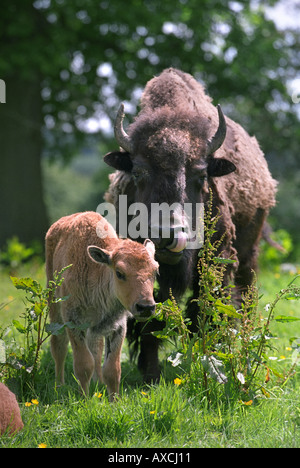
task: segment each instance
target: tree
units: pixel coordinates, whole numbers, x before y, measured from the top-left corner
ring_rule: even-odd
[[[39,81],[33,79],[29,81],[20,81],[18,77],[11,77],[7,86],[6,103],[1,105],[0,122],[1,135],[0,178],[0,216],[1,220],[0,237],[0,245],[17,233],[22,241],[28,242],[37,239],[43,239],[48,224],[43,195],[40,155],[42,151],[41,123],[42,119],[41,110],[41,99]]]
[[[277,2],[273,0],[261,2],[218,0],[180,0],[129,0],[125,5],[123,0],[104,0],[100,2],[92,0],[10,0],[1,12],[0,23],[0,78],[5,80],[7,91],[6,104],[0,104],[1,143],[0,182],[0,214],[2,222],[0,233],[0,246],[15,233],[24,241],[43,238],[48,223],[43,196],[40,163],[42,153],[68,161],[75,144],[78,148],[85,138],[85,121],[96,113],[98,117],[108,115],[112,120],[121,99],[129,101],[134,112],[141,89],[150,78],[167,67],[174,66],[193,74],[207,85],[208,92],[225,108],[226,113],[241,122],[252,133],[257,134],[262,146],[279,164],[281,173],[284,166],[278,156],[283,150],[289,157],[290,167],[294,168],[300,137],[299,130],[295,131],[297,119],[285,82],[295,76],[299,66],[296,32],[290,33],[289,43],[284,32],[277,31],[273,22],[265,18],[264,8]],[[292,58],[293,65],[285,68]],[[276,144],[274,149],[274,135],[277,135]]]

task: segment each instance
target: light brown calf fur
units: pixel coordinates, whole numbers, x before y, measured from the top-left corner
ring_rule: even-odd
[[[125,337],[127,316],[131,314],[143,321],[155,311],[155,303],[153,297],[153,287],[158,265],[154,258],[155,247],[151,241],[147,240],[142,244],[126,239],[119,239],[111,225],[96,212],[86,212],[63,217],[51,226],[46,236],[46,269],[48,281],[53,280],[53,271],[60,271],[63,267],[73,264],[64,274],[64,281],[58,291],[58,297],[69,296],[66,301],[51,305],[50,314],[51,322],[65,323],[72,322],[76,327],[66,327],[61,335],[51,337],[51,350],[55,362],[57,383],[64,384],[64,364],[69,339],[73,350],[74,372],[85,394],[88,393],[90,380],[92,376],[100,382],[104,382],[107,386],[111,401],[118,392],[121,373],[120,358],[122,345]],[[103,370],[101,365],[104,337],[106,346]],[[80,326],[87,324],[86,328]]]
[[[11,435],[19,431],[23,428],[23,423],[21,418],[20,409],[17,402],[15,395],[2,383],[0,383],[0,436],[6,432]]]

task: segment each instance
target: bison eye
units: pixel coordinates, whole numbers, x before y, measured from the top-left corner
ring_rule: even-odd
[[[207,181],[207,170],[206,166],[202,165],[197,166],[197,165],[190,168],[188,180],[189,180],[193,181],[194,187],[198,189],[201,189],[206,181]]]
[[[207,182],[207,176],[205,175],[200,175],[202,176],[198,176],[195,180],[195,184],[200,188],[202,187],[205,182],[206,180]]]
[[[138,182],[149,177],[149,172],[147,168],[140,166],[135,166],[132,171],[132,176],[135,182]]]
[[[125,281],[126,279],[126,275],[119,270],[116,270],[116,275],[118,279]]]

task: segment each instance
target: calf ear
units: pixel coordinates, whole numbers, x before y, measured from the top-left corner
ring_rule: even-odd
[[[101,263],[109,265],[111,264],[111,257],[109,252],[96,246],[88,246],[87,251],[89,256],[91,260],[97,263]]]
[[[115,152],[111,152],[105,155],[104,158],[105,163],[114,168],[118,170],[129,172],[132,170],[133,165],[131,160],[130,153],[126,152],[116,151]]]
[[[208,161],[207,173],[209,177],[218,177],[230,174],[236,170],[236,166],[230,161],[226,159],[222,158],[210,158],[209,163]]]
[[[155,254],[155,246],[153,242],[149,239],[146,239],[143,244],[146,249],[147,249],[151,256],[152,254],[153,258]]]

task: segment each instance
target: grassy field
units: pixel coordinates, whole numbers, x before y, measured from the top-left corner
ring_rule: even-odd
[[[115,404],[109,404],[105,388],[92,387],[90,398],[86,399],[81,397],[75,380],[72,374],[72,357],[70,352],[67,361],[67,380],[65,388],[55,388],[53,363],[47,343],[41,361],[41,369],[34,392],[20,403],[25,429],[14,437],[4,436],[0,438],[0,447],[49,447],[160,448],[237,447],[300,447],[300,399],[299,370],[281,387],[273,377],[267,384],[268,395],[259,394],[253,403],[246,404],[240,401],[230,404],[220,401],[209,405],[205,396],[200,394],[192,395],[187,392],[184,385],[175,385],[176,369],[166,366],[165,359],[167,353],[163,349],[161,355],[164,374],[159,385],[143,386],[135,364],[129,362],[126,344],[123,353],[121,396]],[[300,337],[300,321],[292,324],[273,322],[272,332],[277,335],[276,348],[269,356],[270,362],[282,372],[289,368],[293,351],[289,341],[290,337]],[[12,320],[19,317],[23,308],[23,294],[12,286],[7,270],[1,269],[0,274],[0,324],[8,327]],[[289,283],[292,276],[268,269],[260,272],[258,279],[259,291],[262,296],[260,300],[260,310],[264,312],[264,306],[273,299],[278,291]],[[44,267],[40,262],[31,263],[18,268],[14,273],[18,277],[30,276],[45,284]],[[284,301],[280,302],[276,314],[300,317],[299,301]]]

